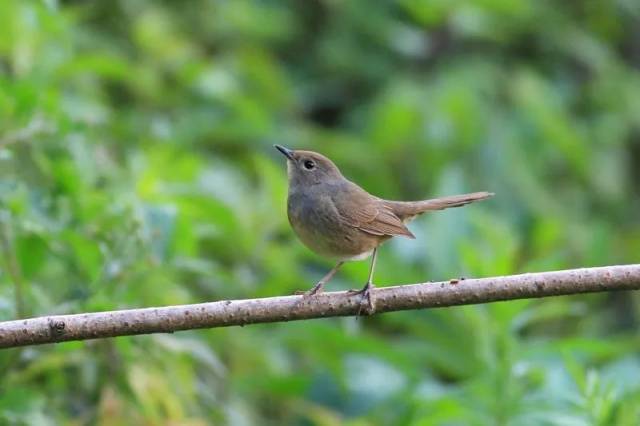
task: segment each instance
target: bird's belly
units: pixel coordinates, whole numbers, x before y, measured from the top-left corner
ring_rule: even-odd
[[[361,260],[370,256],[373,250],[379,243],[379,239],[368,235],[354,228],[353,233],[348,230],[341,230],[346,232],[335,233],[322,228],[311,231],[303,226],[299,226],[293,225],[294,230],[302,242],[309,248],[318,254],[328,257],[335,258],[342,260]],[[351,235],[357,233],[362,235]]]
[[[341,260],[360,260],[369,256],[375,247],[385,238],[368,234],[345,223],[330,206],[321,203],[295,202],[300,200],[295,200],[289,203],[288,214],[291,225],[300,240],[310,249],[320,255]]]

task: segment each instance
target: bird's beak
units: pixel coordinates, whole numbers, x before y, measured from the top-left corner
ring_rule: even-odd
[[[293,155],[293,151],[280,145],[274,145],[274,147],[290,160],[293,161],[294,159]]]

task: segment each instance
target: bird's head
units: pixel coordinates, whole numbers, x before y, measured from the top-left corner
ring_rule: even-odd
[[[318,153],[312,151],[296,150],[292,150],[276,144],[275,148],[283,154],[287,159],[287,166],[289,182],[290,186],[302,185],[307,186],[343,179],[342,174],[334,163],[326,157]]]

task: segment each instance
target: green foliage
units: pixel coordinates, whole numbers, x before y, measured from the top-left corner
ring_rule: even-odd
[[[286,174],[282,157],[270,147],[274,143],[317,150],[333,158],[346,174],[376,195],[408,200],[484,189],[498,193],[492,201],[423,217],[410,225],[418,240],[392,240],[381,252],[376,278],[378,285],[636,262],[640,251],[640,34],[640,6],[634,1],[544,2],[520,0],[286,1],[70,1],[3,0],[0,9],[0,320],[28,316],[278,295],[310,287],[332,264],[311,254],[296,240],[285,219]],[[323,320],[61,344],[0,352],[0,425],[120,424],[509,425],[635,425],[640,423],[639,298],[634,294],[605,294],[389,314],[372,318]],[[348,264],[329,287],[358,288],[366,277],[367,263]]]

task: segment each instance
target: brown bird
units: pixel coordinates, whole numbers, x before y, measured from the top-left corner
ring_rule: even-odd
[[[305,294],[309,296],[322,292],[324,286],[346,261],[361,260],[372,256],[368,279],[363,289],[358,291],[368,303],[367,312],[373,314],[375,307],[371,292],[374,287],[372,282],[378,246],[385,241],[395,236],[415,237],[405,225],[417,215],[429,211],[461,206],[491,197],[493,193],[479,192],[420,201],[390,201],[371,195],[359,186],[345,178],[331,160],[315,151],[291,150],[279,145],[274,145],[286,158],[289,184],[287,205],[289,222],[301,241],[314,252],[327,257],[337,259],[338,263]]]

